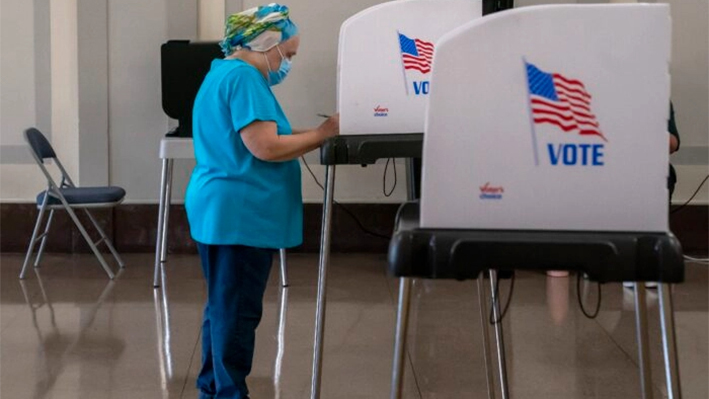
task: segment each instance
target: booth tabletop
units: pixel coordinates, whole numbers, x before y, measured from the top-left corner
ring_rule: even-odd
[[[194,144],[192,138],[170,137],[166,137],[160,140],[159,159],[194,159]]]
[[[395,158],[418,158],[422,157],[423,133],[413,133],[411,134],[382,134],[360,135],[341,135],[326,140],[320,148],[321,165],[363,165],[374,164],[378,159]]]

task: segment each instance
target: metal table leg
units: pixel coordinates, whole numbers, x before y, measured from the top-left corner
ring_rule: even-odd
[[[643,399],[652,399],[653,397],[649,351],[648,325],[646,299],[646,290],[644,282],[634,282],[635,300],[636,324],[636,335],[638,346],[638,350],[640,374],[641,390]]]
[[[168,159],[162,159],[162,167],[160,191],[157,229],[154,272],[154,278],[153,287],[155,288],[159,287],[159,274],[161,269],[163,237],[165,212],[166,196],[165,198],[168,172]]]
[[[153,290],[158,344],[158,355],[160,359],[160,370],[162,394],[162,398],[169,398],[169,393],[168,385],[173,378],[173,364],[171,348],[171,327],[167,288],[164,279],[165,279],[164,270],[161,269],[161,290]]]
[[[334,187],[335,169],[335,165],[328,165],[326,169],[326,180],[324,194],[322,226],[321,227],[321,240],[318,285],[314,345],[311,386],[311,399],[319,399],[320,395],[324,333],[324,329],[326,306],[326,277],[330,251],[330,239],[332,215]]]
[[[168,247],[167,242],[169,223],[169,217],[171,202],[171,196],[173,175],[173,171],[174,159],[168,159],[168,165],[167,180],[165,198],[165,202],[163,224],[162,238],[161,251],[161,266],[163,267],[166,262],[167,258],[167,251]]]
[[[406,342],[408,327],[408,320],[410,305],[412,278],[400,278],[396,329],[395,346],[391,386],[391,399],[401,399],[403,390],[403,377],[404,365],[406,357]]]
[[[504,337],[503,333],[499,297],[499,293],[496,289],[498,279],[497,270],[489,270],[490,276],[491,295],[492,299],[493,318],[496,322],[494,325],[497,349],[498,365],[500,382],[501,396],[504,399],[509,399],[509,389],[507,376],[506,361],[504,343]]]
[[[661,325],[662,335],[663,351],[665,366],[665,373],[668,395],[668,399],[681,399],[681,388],[679,376],[679,369],[677,351],[671,288],[670,284],[660,284],[658,288]]]
[[[485,289],[483,273],[481,273],[477,279],[477,283],[479,304],[481,321],[481,328],[484,353],[485,369],[487,381],[488,397],[490,399],[495,399],[495,393],[494,378],[492,360],[492,355],[490,351],[490,341],[488,327],[488,310],[486,296],[487,294]]]

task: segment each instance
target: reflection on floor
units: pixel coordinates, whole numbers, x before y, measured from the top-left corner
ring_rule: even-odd
[[[48,255],[39,273],[30,273],[26,281],[17,280],[23,256],[3,254],[0,258],[0,397],[9,399],[196,398],[195,379],[200,363],[199,333],[205,291],[197,256],[171,256],[162,290],[152,290],[152,256],[148,254],[124,254],[127,268],[111,283],[91,255]],[[511,307],[504,321],[509,376],[512,399],[640,398],[639,380],[634,333],[633,291],[616,284],[603,286],[602,310],[597,320],[584,319],[576,300],[576,278],[552,278],[540,273],[518,273]],[[330,268],[322,398],[388,398],[395,318],[396,281],[386,276],[384,255],[334,255]],[[414,283],[409,338],[409,360],[405,373],[405,397],[438,399],[487,398],[475,281],[464,282],[419,280]],[[317,265],[315,255],[290,255],[289,260],[290,287],[282,292],[275,267],[266,295],[264,317],[258,332],[255,366],[249,381],[252,398],[309,398]],[[708,398],[708,266],[696,263],[688,265],[686,283],[676,287],[674,292],[682,384],[685,398]],[[664,393],[656,292],[648,291],[655,398],[662,398]],[[595,287],[582,285],[589,293],[589,308],[595,298]],[[505,299],[507,283],[503,282],[501,297]]]

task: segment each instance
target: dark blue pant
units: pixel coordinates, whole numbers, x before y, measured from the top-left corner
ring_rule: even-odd
[[[272,262],[273,250],[234,245],[207,245],[198,243],[202,266],[207,285],[208,296],[205,308],[202,330],[202,367],[197,380],[197,386],[200,390],[200,399],[244,399],[249,397],[245,379],[251,370],[255,341],[255,332],[262,315],[262,302]]]

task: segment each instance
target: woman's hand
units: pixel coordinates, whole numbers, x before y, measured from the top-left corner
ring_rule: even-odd
[[[322,136],[323,140],[334,136],[339,135],[339,113],[331,116],[326,120],[316,129]]]

